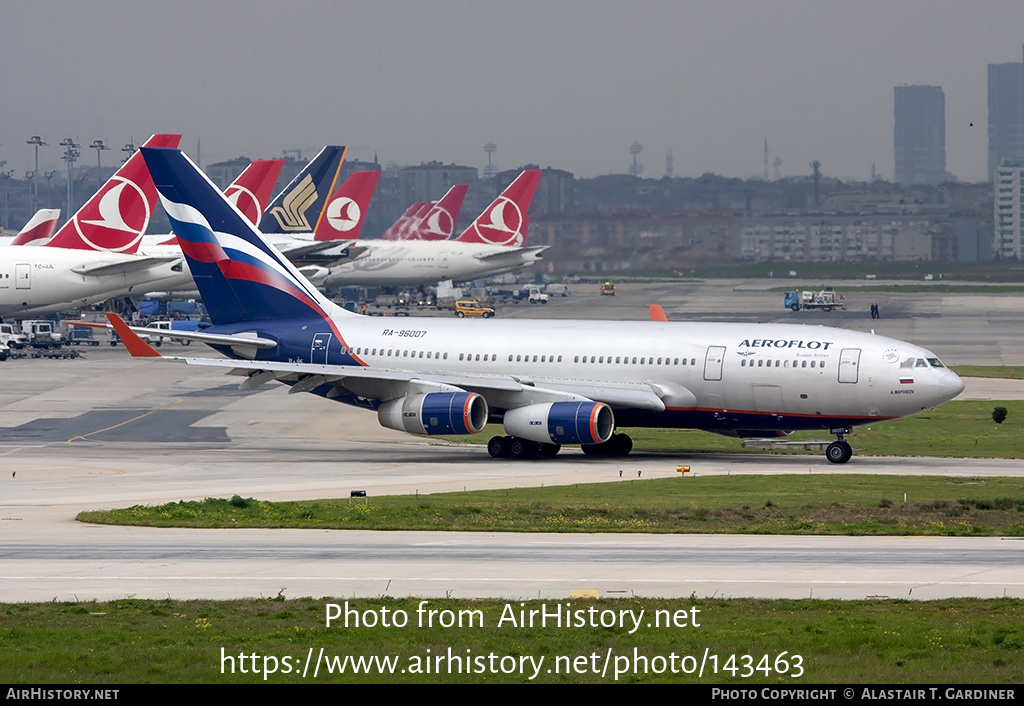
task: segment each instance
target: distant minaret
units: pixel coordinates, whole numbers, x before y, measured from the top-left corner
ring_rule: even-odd
[[[666,167],[665,176],[668,178],[674,178],[673,157],[672,150],[668,149],[666,156]]]
[[[764,155],[763,159],[764,173],[764,180],[767,181],[769,180],[769,151],[767,139],[767,136],[765,136],[764,143]]]

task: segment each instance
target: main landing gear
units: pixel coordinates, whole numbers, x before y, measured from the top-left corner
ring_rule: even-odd
[[[490,439],[487,445],[489,455],[494,458],[502,458],[509,457],[515,459],[527,459],[553,457],[560,451],[562,445],[542,443],[511,436],[495,436]]]
[[[530,459],[537,458],[549,458],[555,456],[561,448],[560,444],[541,443],[512,436],[495,436],[490,439],[487,445],[489,455],[494,458]],[[616,433],[606,442],[599,444],[588,444],[580,446],[585,455],[597,456],[621,457],[629,454],[632,449],[632,440],[628,435]]]
[[[834,464],[846,464],[852,457],[853,453],[852,448],[849,443],[845,440],[845,435],[851,430],[848,428],[838,430],[834,429],[831,431],[837,435],[837,440],[831,443],[826,447],[825,454],[828,461]]]

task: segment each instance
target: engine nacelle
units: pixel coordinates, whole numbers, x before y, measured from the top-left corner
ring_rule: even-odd
[[[611,438],[614,428],[614,418],[611,408],[604,403],[588,401],[568,401],[532,405],[507,411],[504,416],[504,428],[509,435],[548,444],[596,444],[606,442]]]
[[[385,402],[378,409],[378,420],[382,426],[410,433],[431,435],[444,434],[472,434],[482,431],[487,421],[489,413],[486,401],[480,394],[469,392],[439,392],[403,397]]]

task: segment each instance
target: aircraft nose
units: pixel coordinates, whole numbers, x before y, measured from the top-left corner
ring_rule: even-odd
[[[944,402],[952,399],[959,395],[965,388],[965,383],[957,374],[951,371],[947,371],[938,381],[937,390]]]

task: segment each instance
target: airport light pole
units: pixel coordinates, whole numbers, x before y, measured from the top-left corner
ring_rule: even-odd
[[[4,183],[4,221],[3,226],[5,229],[9,227],[9,189],[10,179],[14,172],[14,170],[0,170],[0,179],[2,179]],[[0,167],[5,166],[7,162],[4,160],[0,160]]]
[[[94,140],[89,149],[95,149],[97,152],[97,192],[101,187],[101,152],[104,150],[109,150],[110,148],[104,144],[103,140]]]
[[[125,144],[121,151],[126,153],[126,156],[122,159],[122,163],[126,163],[135,152],[137,149],[137,147],[132,140],[131,142]]]
[[[39,151],[39,147],[49,145],[39,135],[33,135],[26,143],[34,146],[35,154],[35,168],[33,172],[32,183],[32,188],[31,209],[33,213],[37,210],[38,196],[38,183],[37,176],[39,172],[39,161],[38,157]]]
[[[81,145],[75,142],[69,137],[58,143],[66,148],[62,158],[68,165],[67,192],[67,212],[69,215],[74,213],[73,208],[73,182],[72,175],[73,165],[80,155],[78,149]]]
[[[56,170],[51,170],[44,173],[44,177],[47,181],[48,190],[47,199],[47,208],[51,208],[52,198],[52,178],[57,174]]]

